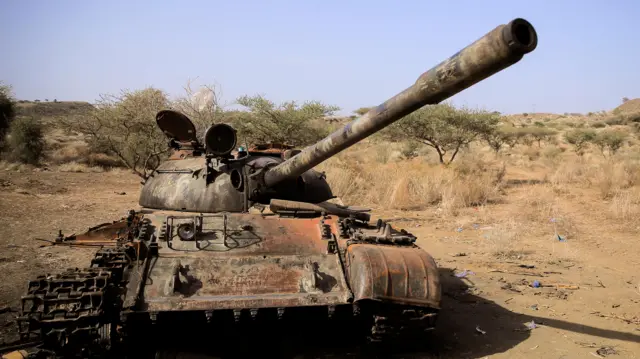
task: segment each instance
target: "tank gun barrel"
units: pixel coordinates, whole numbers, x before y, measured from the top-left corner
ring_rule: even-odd
[[[520,61],[524,55],[533,51],[537,45],[537,34],[533,26],[525,19],[517,18],[506,24],[500,25],[474,42],[421,75],[413,85],[316,143],[306,148],[302,152],[267,171],[264,175],[265,185],[272,186],[288,178],[295,178],[336,154],[409,114],[425,106],[439,103],[492,75]]]

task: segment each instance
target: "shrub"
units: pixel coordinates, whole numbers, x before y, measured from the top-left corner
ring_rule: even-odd
[[[38,119],[31,117],[21,117],[14,120],[11,124],[9,131],[8,146],[11,158],[17,161],[27,164],[37,165],[40,161],[43,155],[45,144],[43,133],[43,127],[41,123]]]
[[[577,129],[567,132],[564,136],[566,141],[574,147],[574,151],[579,155],[583,155],[585,150],[589,143],[593,141],[596,137],[596,133],[594,130],[586,129]]]
[[[10,127],[11,123],[15,117],[15,100],[13,97],[12,91],[10,86],[0,83],[0,150],[2,150],[6,134]]]
[[[284,143],[291,143],[297,145],[309,145],[325,137],[330,132],[325,123],[314,122],[334,113],[339,107],[326,105],[316,101],[310,101],[299,105],[294,102],[287,102],[277,105],[261,96],[242,96],[236,101],[250,111],[237,113],[236,125],[243,138],[258,142],[266,142],[270,141]]]
[[[518,140],[518,130],[510,126],[502,126],[493,131],[483,134],[483,138],[496,154],[498,154],[501,148],[505,145],[512,147],[514,147]]]
[[[367,113],[371,108],[372,107],[362,107],[360,108],[359,108],[354,111],[353,112],[359,116],[361,116]]]
[[[606,124],[611,126],[616,125],[624,125],[626,121],[625,116],[619,115],[621,116],[614,116],[607,119],[605,121]]]
[[[598,147],[603,155],[605,155],[605,148],[609,153],[610,155],[614,155],[624,144],[627,138],[627,134],[620,130],[604,130],[597,134],[593,140],[594,144]]]
[[[158,111],[168,108],[170,104],[164,92],[154,88],[147,88],[139,91],[124,91],[119,95],[103,95],[93,111],[88,117],[84,116],[60,118],[60,123],[69,130],[81,132],[89,136],[89,144],[93,153],[103,153],[116,157],[127,167],[144,179],[160,164],[162,157],[169,149],[166,138],[155,122],[155,117]]]

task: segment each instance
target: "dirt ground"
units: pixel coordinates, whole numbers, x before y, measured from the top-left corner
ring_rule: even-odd
[[[442,218],[435,208],[419,212],[384,211],[375,213],[412,232],[420,238],[418,243],[436,257],[444,283],[443,309],[437,329],[429,339],[434,343],[427,353],[407,354],[402,357],[447,358],[589,358],[593,357],[640,358],[640,220],[631,220],[624,223],[608,221],[600,201],[589,201],[589,193],[575,192],[572,200],[560,206],[562,216],[545,218],[544,203],[534,200],[546,190],[532,182],[514,183],[508,188],[505,203],[463,210],[454,218]],[[129,209],[136,208],[140,185],[137,176],[121,171],[102,173],[62,173],[50,171],[2,172],[0,176],[0,306],[6,313],[0,314],[0,336],[7,341],[15,329],[12,322],[27,280],[38,275],[87,264],[94,250],[56,247],[39,248],[43,243],[36,238],[53,239],[61,229],[64,234],[78,233],[98,224],[118,219]],[[531,285],[536,279],[543,287],[533,289]],[[472,271],[464,278],[456,277],[465,270]],[[544,220],[532,222],[531,216],[538,216]],[[531,330],[525,323],[536,323]]]

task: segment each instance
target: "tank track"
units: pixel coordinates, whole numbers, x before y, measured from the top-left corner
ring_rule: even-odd
[[[385,344],[401,342],[407,340],[412,340],[434,329],[438,315],[438,312],[431,309],[418,308],[396,307],[392,305],[391,306],[377,310],[373,317],[373,323],[367,339],[371,343]]]
[[[41,340],[40,349],[70,356],[105,349],[110,344],[118,314],[120,308],[124,268],[128,265],[126,248],[103,248],[96,253],[90,268],[81,268],[69,269],[59,274],[51,276],[40,276],[28,283],[27,294],[21,298],[21,309],[17,322],[21,340]]]

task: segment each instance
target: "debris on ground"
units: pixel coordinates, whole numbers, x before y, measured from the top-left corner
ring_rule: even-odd
[[[472,271],[468,270],[464,270],[464,271],[454,275],[459,278],[464,278],[468,276],[469,275],[474,275],[476,274]]]
[[[612,347],[608,346],[604,346],[597,350],[596,353],[601,356],[613,355],[617,355],[618,354],[616,350]]]
[[[520,331],[520,332],[524,331],[525,332],[530,331],[539,327],[538,326],[533,320],[530,322],[524,323],[524,324],[526,328],[524,329],[513,329],[516,331]]]
[[[591,312],[591,314],[604,318],[618,319],[630,324],[640,325],[640,317],[636,316],[629,318],[624,317],[624,316],[612,314],[607,315],[597,311],[593,312]]]
[[[483,335],[486,335],[486,331],[483,331],[482,328],[481,330],[479,326],[476,326],[475,330],[479,333]]]

